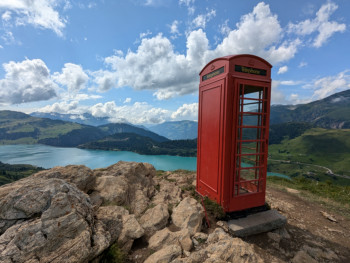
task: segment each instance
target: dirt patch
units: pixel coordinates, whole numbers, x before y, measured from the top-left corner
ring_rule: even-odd
[[[287,217],[288,221],[284,229],[245,238],[244,240],[255,245],[265,260],[267,260],[273,256],[282,261],[290,262],[297,254],[306,253],[308,257],[319,262],[350,262],[350,220],[338,214],[326,212],[326,214],[337,221],[331,220],[324,215],[326,208],[316,202],[305,200],[301,197],[301,193],[275,188],[271,186],[267,188],[266,200],[271,206],[271,208],[277,209],[280,213]]]

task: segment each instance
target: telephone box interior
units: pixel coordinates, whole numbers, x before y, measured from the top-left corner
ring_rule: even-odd
[[[234,55],[215,59],[206,65],[200,73],[198,131],[197,172],[197,184],[196,189],[199,194],[207,197],[221,205],[226,213],[265,205],[266,174],[268,147],[269,123],[271,88],[271,65],[262,58],[251,55]]]

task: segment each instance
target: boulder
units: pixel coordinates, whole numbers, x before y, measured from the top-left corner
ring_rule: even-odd
[[[139,220],[140,223],[144,230],[147,235],[147,236],[151,236],[157,231],[164,228],[167,225],[169,217],[168,206],[165,204],[159,204],[154,207],[149,209],[144,213]]]
[[[311,257],[308,253],[302,250],[300,251],[298,251],[291,261],[293,263],[316,263],[319,261],[317,261]]]
[[[116,205],[118,206],[129,203],[128,194],[129,188],[127,180],[123,177],[117,177],[110,175],[105,176],[101,176],[96,179],[96,184],[94,188],[94,192],[90,195],[97,199],[99,195],[102,199],[102,205]]]
[[[188,252],[192,249],[193,245],[193,244],[190,233],[187,229],[183,229],[182,231],[178,231],[177,233],[177,237],[182,249],[183,249],[184,252]]]
[[[181,201],[178,206],[174,209],[171,217],[174,224],[174,225],[183,229],[184,228],[188,229],[191,235],[201,230],[202,222],[204,216],[203,207],[194,199],[190,197],[187,197]]]
[[[217,227],[208,237],[207,242],[207,246],[201,249],[190,254],[186,260],[177,262],[204,262],[208,263],[225,262],[263,262],[263,260],[254,250],[252,245],[246,242],[239,238],[233,238],[222,229]]]
[[[171,246],[167,246],[158,251],[154,253],[146,259],[144,263],[166,263],[170,262],[176,258],[180,256],[181,256],[182,252],[181,247],[178,245],[169,245]]]
[[[165,228],[163,229],[158,231],[149,239],[148,244],[148,248],[152,249],[153,250],[159,250],[166,246],[173,245],[180,245],[184,251],[189,251],[192,249],[193,245],[189,231],[187,229],[183,229],[180,231],[173,232],[168,229],[169,228]]]
[[[96,256],[93,251],[96,251],[92,242],[95,229],[92,208],[88,196],[79,190],[74,186],[60,179],[45,179],[38,177],[32,177],[26,180],[26,184],[12,190],[7,195],[3,197],[0,203],[0,223],[1,227],[0,246],[0,261],[5,262],[9,260],[16,262],[85,262]],[[103,249],[107,248],[110,244],[106,243]]]
[[[137,216],[141,215],[146,210],[150,203],[150,199],[154,194],[154,183],[152,178],[155,174],[155,170],[152,165],[133,162],[125,162],[121,161],[106,168],[94,170],[94,175],[97,177],[95,186],[91,195],[94,195],[94,200],[99,200],[98,195],[102,198],[102,205],[121,205],[129,208],[131,212]]]
[[[105,206],[99,208],[94,217],[98,220],[96,221],[102,223],[105,230],[110,236],[110,243],[114,243],[117,240],[121,233],[124,226],[123,221],[123,216],[128,214],[128,213],[123,207],[115,206]]]
[[[159,182],[159,192],[155,194],[155,195],[151,201],[155,204],[164,204],[173,205],[177,204],[182,200],[181,195],[181,189],[176,185],[172,182],[171,182],[164,179],[160,181]]]
[[[74,184],[77,188],[86,193],[92,189],[95,183],[96,177],[91,169],[83,165],[69,165],[64,167],[55,167],[49,170],[41,171],[33,175],[33,177],[46,178],[46,179],[53,178],[62,179],[70,183]]]
[[[208,256],[208,260],[203,262],[263,262],[262,258],[255,252],[252,245],[246,242],[239,238],[233,238],[222,229],[217,227],[209,236],[207,241],[208,245],[204,250]]]
[[[122,227],[121,232],[118,238],[118,243],[125,252],[128,252],[131,248],[135,239],[142,237],[144,234],[144,230],[136,219],[135,215],[129,213],[126,209],[122,208],[120,209],[123,209],[122,222]]]
[[[134,182],[132,183],[139,184],[145,186],[153,186],[153,182],[152,177],[155,176],[156,172],[155,168],[151,165],[146,163],[131,162],[119,161],[119,162],[110,166],[106,168],[96,169],[94,170],[94,174],[99,177],[108,175],[117,176],[124,176]],[[153,190],[148,194],[153,195]],[[145,191],[149,191],[151,189],[146,188]]]
[[[167,177],[167,179],[171,181],[176,181],[176,184],[180,186],[187,186],[192,185],[192,184],[196,177],[196,173],[194,172],[189,172],[183,171],[179,170],[181,171],[177,171],[170,173]]]
[[[145,195],[144,191],[130,187],[129,196],[130,194],[130,201],[126,204],[129,206],[130,210],[133,214],[138,217],[142,215],[148,207],[150,204],[150,198],[146,195]]]
[[[148,247],[153,250],[158,250],[162,248],[164,246],[172,245],[173,244],[177,244],[177,237],[175,233],[176,232],[171,232],[168,228],[164,228],[164,229],[157,231],[153,236],[152,235],[148,241]]]

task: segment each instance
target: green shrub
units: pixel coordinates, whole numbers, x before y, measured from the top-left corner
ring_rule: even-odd
[[[108,250],[104,252],[104,253],[100,261],[100,263],[123,263],[127,262],[127,258],[125,252],[122,251],[119,247],[117,243],[115,243],[111,246],[110,246]]]

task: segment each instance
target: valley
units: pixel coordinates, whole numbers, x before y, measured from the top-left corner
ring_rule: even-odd
[[[302,177],[318,181],[327,181],[339,185],[350,185],[350,129],[346,129],[350,120],[350,89],[333,95],[324,99],[307,104],[295,105],[272,105],[271,110],[271,115],[269,139],[269,158],[267,171],[287,175],[292,178]],[[72,122],[64,120],[78,120],[79,116],[59,114],[47,114],[33,113],[32,116],[23,113],[10,111],[0,111],[0,145],[21,144],[41,144],[59,147],[76,147],[84,149],[111,151],[128,151],[148,155],[166,155],[195,157],[197,153],[197,143],[196,139],[198,123],[193,121],[166,122],[161,124],[148,126],[138,126],[127,123],[109,123],[107,118],[97,118],[87,114],[80,116],[85,121]],[[34,117],[39,116],[49,117],[54,119]],[[81,123],[88,123],[96,125],[86,125]]]

